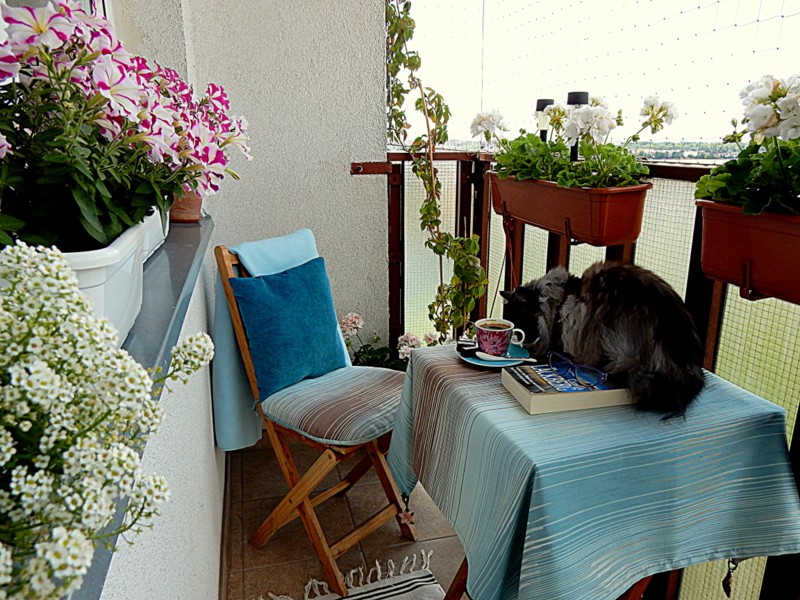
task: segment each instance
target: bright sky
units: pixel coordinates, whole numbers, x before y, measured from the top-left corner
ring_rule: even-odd
[[[496,109],[504,115],[513,135],[521,127],[534,129],[533,111],[537,97],[565,100],[569,91],[586,91],[605,98],[612,110],[622,109],[627,123],[619,130],[621,139],[637,129],[642,98],[654,93],[676,105],[681,117],[655,137],[645,132],[643,140],[694,140],[717,141],[731,131],[730,118],[742,118],[739,91],[749,82],[767,74],[785,78],[800,71],[800,0],[611,0],[604,2],[583,0],[415,0],[411,13],[418,26],[410,46],[421,54],[423,65],[420,75],[424,83],[442,94],[453,112],[449,129],[451,139],[470,139],[469,125],[478,111]]]

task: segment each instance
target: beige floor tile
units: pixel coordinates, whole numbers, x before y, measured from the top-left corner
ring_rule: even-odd
[[[228,575],[228,583],[226,592],[227,594],[227,600],[243,600],[244,596],[243,577],[242,572],[238,572]]]
[[[253,501],[244,502],[242,511],[244,532],[243,555],[243,569],[249,569],[305,560],[316,556],[300,519],[296,519],[279,530],[262,549],[256,549],[248,544],[247,540],[280,501],[277,497]],[[353,523],[344,498],[333,498],[316,509],[320,521],[329,543],[333,543],[353,528]]]
[[[282,497],[288,492],[289,488],[279,466],[274,452],[271,447],[264,449],[250,449],[241,452],[242,463],[241,468],[242,489],[241,496],[243,500],[249,500],[274,497]],[[309,468],[320,455],[319,451],[300,443],[291,445],[291,450],[298,468],[302,474]],[[317,489],[324,489],[338,482],[340,478],[335,468]]]
[[[418,541],[438,539],[455,535],[452,528],[424,490],[419,485],[411,495],[409,507],[414,514],[415,524]],[[387,501],[380,484],[373,484],[355,487],[346,495],[353,518],[356,523],[362,522],[382,507]],[[396,520],[391,520],[382,526],[378,531],[361,542],[363,548],[374,548],[389,544],[399,544],[409,541],[402,537]]]
[[[231,502],[237,502],[241,501],[241,496],[242,474],[241,470],[242,466],[242,457],[240,452],[230,452],[226,454],[227,464],[227,477],[226,481],[227,487],[228,497]]]
[[[246,541],[285,494],[287,487],[279,468],[274,453],[267,443],[256,447],[230,454],[228,465],[228,502],[230,538],[228,542],[226,571],[228,600],[254,600],[261,596],[267,598],[269,592],[302,600],[306,583],[312,578],[323,579],[322,569],[299,519],[283,528],[261,549],[252,548]],[[446,590],[463,558],[463,549],[449,524],[423,489],[419,486],[411,496],[411,510],[414,511],[419,542],[413,543],[402,537],[396,522],[392,520],[338,560],[343,573],[360,566],[369,569],[377,559],[383,564],[390,558],[400,566],[404,557],[415,555],[419,558],[421,550],[432,551],[431,570]],[[335,498],[317,509],[323,528],[332,543],[385,504],[385,497],[374,473],[370,472],[343,498]],[[302,444],[293,444],[292,448],[300,469],[308,468],[318,456],[317,451]],[[339,480],[356,462],[355,458],[338,466],[321,487],[325,487]]]
[[[234,507],[229,508],[229,538],[227,541],[228,572],[233,573],[241,571],[243,567],[242,563],[243,547],[245,540],[243,527],[241,503],[239,503]]]
[[[352,456],[354,457],[337,465],[340,479],[343,479],[346,474],[352,469],[365,454],[361,449]],[[378,483],[378,479],[374,469],[370,469],[355,485],[357,486],[367,484]]]

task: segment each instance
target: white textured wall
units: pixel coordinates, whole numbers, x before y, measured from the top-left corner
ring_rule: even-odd
[[[302,226],[313,229],[327,265],[339,314],[350,311],[362,312],[369,328],[385,333],[388,325],[387,218],[385,176],[351,176],[348,169],[352,161],[385,160],[383,47],[383,2],[379,0],[233,0],[188,0],[185,4],[189,25],[186,32],[191,49],[188,70],[194,82],[221,82],[230,95],[233,112],[248,117],[254,161],[235,160],[234,168],[242,177],[241,181],[226,181],[221,191],[206,204],[215,221],[214,243],[229,244],[284,234]]]
[[[352,161],[385,160],[383,101],[383,4],[382,0],[110,0],[116,27],[127,49],[182,72],[199,91],[209,82],[222,83],[228,92],[233,112],[249,119],[254,161],[237,158],[232,166],[242,177],[241,181],[228,180],[206,206],[216,223],[212,244],[231,244],[287,233],[302,226],[314,229],[321,253],[325,256],[339,314],[357,310],[385,340],[388,323],[387,220],[385,176],[349,176],[349,166]],[[222,455],[213,449],[207,374],[195,377],[189,385],[163,398],[169,416],[160,434],[149,444],[144,457],[150,469],[168,477],[174,494],[160,521],[128,548],[122,542],[112,561],[102,600],[139,600],[161,598],[201,600],[217,598],[221,517],[224,479]],[[210,252],[184,327],[185,334],[206,328],[213,279]]]
[[[149,600],[169,598],[173,600],[213,600],[218,598],[220,551],[220,537],[223,503],[224,455],[213,446],[213,427],[211,414],[209,368],[192,375],[187,385],[171,384],[171,391],[165,391],[161,399],[165,413],[160,430],[151,437],[143,455],[143,472],[163,475],[169,483],[171,495],[151,529],[131,538],[133,545],[118,541],[101,596],[102,600]],[[202,282],[198,280],[181,334],[180,340],[206,328],[205,292]]]

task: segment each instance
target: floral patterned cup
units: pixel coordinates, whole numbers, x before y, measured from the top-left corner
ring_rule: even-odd
[[[483,352],[496,356],[501,356],[505,355],[511,343],[518,344],[522,344],[525,337],[525,332],[518,328],[514,328],[514,324],[510,321],[504,319],[490,318],[481,319],[476,322],[476,336],[478,348]]]

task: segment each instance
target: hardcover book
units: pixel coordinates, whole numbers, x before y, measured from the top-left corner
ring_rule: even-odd
[[[539,414],[633,404],[627,389],[605,382],[592,388],[581,385],[570,375],[562,375],[547,365],[519,365],[502,369],[501,381],[504,386],[519,402],[529,414]]]

